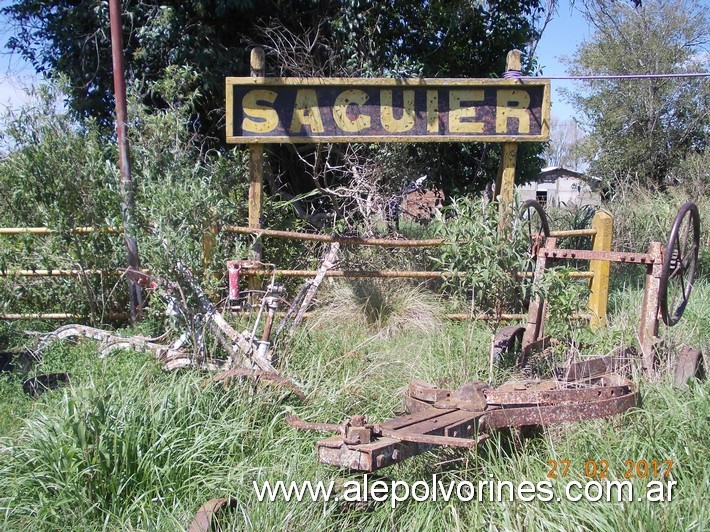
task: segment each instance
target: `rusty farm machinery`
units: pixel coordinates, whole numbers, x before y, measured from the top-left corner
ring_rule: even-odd
[[[660,319],[670,327],[679,321],[687,305],[695,276],[700,242],[700,221],[697,207],[689,201],[681,207],[673,223],[666,246],[652,241],[646,253],[579,250],[557,248],[557,238],[551,236],[543,209],[538,204],[526,203],[524,209],[530,222],[532,273],[533,282],[539,279],[552,263],[573,260],[592,260],[642,265],[646,269],[645,288],[639,332],[640,358],[635,348],[618,349],[615,353],[578,360],[571,358],[553,369],[551,378],[540,380],[513,380],[495,388],[486,382],[469,382],[455,389],[444,389],[422,381],[412,381],[404,399],[405,414],[379,423],[370,423],[363,415],[356,415],[343,424],[309,423],[291,415],[286,421],[297,429],[337,433],[316,443],[320,462],[359,471],[373,472],[440,446],[474,448],[487,439],[492,431],[507,428],[537,426],[607,417],[622,413],[638,404],[638,388],[627,377],[631,365],[638,362],[645,371],[652,372],[657,362],[656,343]],[[525,325],[504,327],[493,340],[496,352],[517,351],[517,367],[522,370],[530,354],[545,348],[552,339],[544,335],[546,304],[538,293],[530,301]],[[675,376],[686,379],[702,370],[702,354],[686,348],[679,358]]]

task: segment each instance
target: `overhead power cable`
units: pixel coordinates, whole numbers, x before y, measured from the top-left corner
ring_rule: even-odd
[[[644,74],[622,74],[600,75],[566,76],[523,76],[520,71],[507,71],[503,73],[503,79],[520,79],[524,81],[537,80],[566,80],[575,81],[598,80],[627,79],[646,79],[669,78],[700,78],[710,76],[710,73],[706,72],[680,73]]]

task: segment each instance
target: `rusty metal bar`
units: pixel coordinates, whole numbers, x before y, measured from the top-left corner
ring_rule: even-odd
[[[486,314],[453,313],[443,315],[444,319],[455,321],[477,320],[486,321],[516,321],[525,319],[528,314],[514,313],[504,313],[499,316]],[[577,320],[589,320],[591,315],[586,313],[573,313],[570,319]],[[249,311],[233,311],[230,315],[239,316],[248,316],[253,313]],[[305,319],[309,318],[313,316],[313,312],[307,312],[303,314]],[[287,313],[285,312],[277,312],[275,316],[284,317]]]
[[[588,279],[593,279],[595,274],[591,271],[582,271],[578,272],[570,272],[566,275],[570,278],[575,279],[585,278]],[[517,272],[516,277],[520,279],[527,278],[533,278],[533,272]]]
[[[652,242],[649,247],[649,253],[655,260],[647,266],[645,284],[644,297],[639,328],[639,344],[641,349],[644,369],[649,377],[653,376],[656,364],[656,346],[659,324],[660,279],[662,275],[663,266],[661,261],[663,252],[661,244],[657,242]]]
[[[330,270],[326,273],[326,277],[347,278],[412,278],[429,279],[448,278],[467,275],[465,271],[457,274],[448,272],[420,271],[370,271],[348,270]],[[245,276],[252,275],[263,276],[275,274],[276,276],[291,277],[313,277],[317,274],[317,270],[287,270],[243,269],[241,274]],[[590,272],[569,272],[569,278],[590,278],[594,275]],[[521,272],[517,275],[522,277]]]
[[[571,250],[561,249],[549,250],[543,249],[538,253],[548,259],[555,260],[570,260],[574,259],[585,260],[596,260],[614,262],[645,264],[652,264],[657,259],[652,255],[648,253],[639,253],[583,250]]]
[[[125,72],[121,16],[120,0],[109,0],[109,10],[112,56],[116,114],[116,126],[119,156],[121,199],[121,207],[123,223],[123,232],[127,255],[127,266],[132,269],[139,269],[140,265],[137,242],[134,236],[133,225],[135,206],[135,199],[131,172],[129,142],[126,134],[127,124],[127,109]],[[129,296],[131,321],[135,321],[139,315],[142,302],[140,286],[127,277]]]
[[[44,227],[15,227],[11,228],[0,228],[0,235],[18,235],[22,234],[43,235],[62,234],[64,231],[55,230]],[[68,230],[69,233],[76,234],[87,234],[101,232],[112,234],[118,234],[123,230],[110,227],[97,227],[85,226],[83,227],[76,227]]]
[[[570,389],[548,390],[524,390],[502,391],[495,389],[491,389],[484,391],[488,405],[505,405],[509,406],[520,405],[545,405],[599,401],[622,396],[632,392],[628,384],[618,386],[611,386]]]
[[[521,366],[533,344],[542,337],[543,333],[545,309],[545,303],[540,294],[536,294],[530,301],[527,317],[527,322],[522,344],[522,352],[517,363]],[[544,273],[547,266],[547,253],[553,253],[556,249],[556,238],[550,236],[545,243],[545,247],[540,250],[537,258],[534,275],[536,279],[540,279]]]
[[[222,231],[237,234],[252,234],[279,238],[332,243],[335,242],[345,245],[360,245],[390,247],[428,247],[441,245],[445,243],[444,239],[399,240],[395,239],[352,237],[346,237],[322,234],[303,233],[290,231],[285,231],[253,228],[237,226],[225,226]]]
[[[506,408],[486,411],[484,417],[479,421],[483,430],[493,430],[508,427],[514,427],[534,425],[546,425],[590,419],[608,417],[622,413],[635,406],[638,402],[638,392],[630,388],[627,394],[595,401],[572,404],[561,404],[545,406],[535,406],[519,408]]]
[[[514,314],[504,313],[499,316],[483,314],[450,313],[443,316],[447,319],[454,321],[477,320],[484,320],[493,321],[497,320],[504,321],[512,321],[523,320],[527,318],[527,314],[517,313],[519,314]],[[570,318],[574,320],[589,320],[591,315],[587,313],[573,313]]]
[[[351,278],[413,278],[432,279],[448,277],[453,277],[454,274],[443,272],[411,271],[366,271],[344,270],[330,270],[326,273],[326,277]],[[312,270],[248,270],[242,270],[242,275],[257,275],[261,276],[270,275],[273,273],[277,276],[290,277],[314,277],[318,271]]]
[[[585,229],[563,230],[551,231],[549,236],[559,238],[571,237],[588,236],[594,236],[597,234],[597,230],[593,228],[589,229]]]
[[[481,443],[490,437],[487,435],[482,435],[475,439],[471,439],[459,437],[444,436],[424,434],[417,434],[398,431],[391,431],[383,430],[383,436],[392,437],[404,442],[408,442],[426,444],[430,445],[458,447],[471,449],[476,447]]]
[[[0,319],[7,320],[19,320],[34,319],[53,320],[74,319],[81,320],[90,318],[89,315],[66,313],[29,313],[25,314],[15,313],[0,313]],[[126,320],[130,318],[129,314],[125,313],[116,313],[114,314],[110,314],[105,318],[110,321],[115,321]]]
[[[95,269],[64,269],[48,270],[44,269],[32,270],[12,270],[0,271],[0,277],[77,277],[83,275],[119,274],[123,274],[125,269],[120,268],[107,270]],[[150,270],[139,270],[140,272],[148,274]]]

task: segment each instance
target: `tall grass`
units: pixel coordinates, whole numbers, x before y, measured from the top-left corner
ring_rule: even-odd
[[[496,434],[475,452],[441,448],[382,471],[372,478],[413,482],[437,477],[441,480],[545,481],[551,460],[571,460],[569,478],[556,481],[559,488],[572,479],[585,483],[584,465],[587,460],[607,460],[612,479],[623,476],[626,460],[674,460],[672,479],[678,482],[672,502],[510,502],[406,501],[393,508],[389,503],[301,502],[258,502],[252,481],[362,480],[362,476],[316,462],[314,446],[321,434],[295,430],[284,424],[285,415],[296,414],[307,420],[339,423],[358,413],[377,423],[402,412],[402,393],[412,379],[422,379],[444,387],[454,387],[475,379],[499,384],[511,376],[500,368],[489,374],[488,359],[492,330],[486,323],[453,323],[441,321],[441,304],[416,286],[361,281],[335,284],[319,315],[299,329],[281,363],[284,372],[303,387],[308,399],[302,403],[277,385],[234,382],[229,387],[215,386],[202,371],[165,374],[147,354],[127,350],[99,361],[93,342],[55,343],[35,371],[69,371],[72,386],[47,393],[35,401],[23,395],[18,374],[0,378],[0,528],[13,530],[183,530],[202,503],[213,497],[232,496],[237,504],[222,520],[224,530],[341,530],[347,528],[367,530],[431,529],[550,530],[703,530],[710,521],[710,509],[705,502],[710,484],[709,459],[710,384],[701,381],[681,390],[672,387],[672,369],[682,344],[710,350],[710,282],[700,275],[682,321],[674,328],[660,327],[661,366],[655,380],[637,374],[643,404],[620,416],[548,428],[533,436]],[[612,286],[609,327],[598,331],[569,325],[569,336],[586,346],[582,355],[602,354],[636,341],[643,289],[643,270],[637,269]],[[673,216],[669,205],[661,232],[646,228],[633,242],[664,238]],[[617,205],[617,232],[635,232],[632,216]],[[636,479],[636,489],[643,491],[645,480]]]
[[[442,323],[435,333],[411,330],[380,334],[372,324],[355,327],[342,318],[325,323],[314,321],[298,333],[283,370],[303,385],[308,401],[301,403],[277,386],[234,384],[227,389],[209,384],[202,372],[164,373],[142,353],[124,352],[99,362],[89,343],[53,346],[42,370],[68,366],[76,377],[71,388],[47,393],[26,411],[16,430],[0,443],[0,523],[9,530],[183,530],[199,506],[210,497],[233,496],[237,507],[222,519],[224,529],[340,530],[347,527],[368,530],[433,529],[551,530],[702,529],[710,516],[707,506],[701,503],[707,493],[708,434],[706,426],[710,411],[710,385],[700,382],[681,392],[671,387],[667,372],[656,382],[641,381],[643,405],[619,417],[549,428],[533,438],[494,436],[474,453],[448,449],[427,453],[381,472],[373,478],[413,482],[419,480],[477,480],[545,481],[550,460],[572,460],[571,474],[566,480],[582,481],[585,460],[607,460],[614,479],[624,474],[624,460],[674,460],[673,478],[678,484],[671,503],[541,502],[403,502],[393,509],[389,503],[259,502],[252,488],[252,481],[362,480],[362,476],[317,463],[313,447],[320,434],[293,430],[283,422],[289,412],[311,421],[339,422],[361,412],[376,423],[401,412],[401,395],[408,382],[418,378],[452,388],[469,380],[489,380],[487,360],[491,332],[486,325]],[[710,287],[699,285],[685,317],[674,329],[662,329],[661,334],[694,342],[708,338],[704,321]],[[611,325],[603,334],[589,335],[594,343],[589,352],[602,352],[624,339],[638,294],[621,294],[613,305]],[[496,385],[508,377],[502,371],[492,375]],[[643,491],[646,483],[636,479],[637,489]]]

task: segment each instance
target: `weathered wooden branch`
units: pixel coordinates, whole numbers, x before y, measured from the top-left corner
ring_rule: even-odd
[[[302,322],[303,318],[327,272],[335,267],[337,255],[341,245],[337,242],[332,242],[320,266],[314,279],[308,288],[289,333],[289,337],[293,333],[294,329]]]

